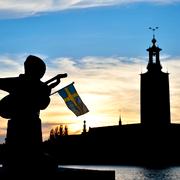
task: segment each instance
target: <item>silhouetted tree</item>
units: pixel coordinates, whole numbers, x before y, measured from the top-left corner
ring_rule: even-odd
[[[54,131],[54,134],[55,138],[58,138],[59,134],[59,127],[57,126]]]
[[[55,138],[55,134],[54,129],[51,129],[50,134],[49,140],[50,138],[50,140],[54,140]]]
[[[63,125],[60,125],[60,134],[58,135],[63,136]]]
[[[66,124],[64,130],[64,135],[67,136],[68,134],[68,128]]]

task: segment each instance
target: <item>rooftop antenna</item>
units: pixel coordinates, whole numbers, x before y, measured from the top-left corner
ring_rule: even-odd
[[[155,31],[160,27],[153,27],[155,28],[149,27],[150,31],[151,29],[153,33],[153,39],[155,39]]]

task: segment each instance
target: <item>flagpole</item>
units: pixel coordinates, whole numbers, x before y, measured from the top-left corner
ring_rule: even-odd
[[[58,93],[58,92],[60,89],[50,94],[50,96],[55,94]],[[74,82],[72,82],[72,83],[64,87],[64,88],[72,84],[74,84]]]
[[[50,96],[55,94],[60,90],[56,91],[50,94]]]

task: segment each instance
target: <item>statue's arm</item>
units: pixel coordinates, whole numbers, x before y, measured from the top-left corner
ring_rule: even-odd
[[[67,73],[63,73],[65,74],[59,74],[45,82],[45,84],[47,84],[48,85],[50,89],[52,89],[57,86],[60,82],[61,77],[62,78],[66,78],[67,77]]]
[[[50,101],[50,96],[49,98],[51,91],[52,90],[48,87],[50,86],[47,86],[44,82],[42,86],[41,88],[42,88],[40,92],[42,93],[38,96],[39,98],[38,102],[40,103],[39,106],[40,104],[39,108],[40,106],[40,110],[44,110],[49,105]]]

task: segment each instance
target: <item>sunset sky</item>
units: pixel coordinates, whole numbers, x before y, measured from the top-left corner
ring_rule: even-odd
[[[151,44],[152,34],[148,27],[160,27],[156,32],[157,44],[162,49],[161,54],[161,63],[163,67],[163,72],[170,72],[171,117],[172,123],[180,123],[180,33],[180,0],[71,0],[28,0],[24,1],[18,0],[0,0],[0,77],[12,77],[24,73],[23,64],[26,58],[30,54],[37,55],[43,59],[47,66],[47,71],[45,75],[41,80],[44,81],[60,73],[68,73],[68,77],[62,80],[61,82],[52,92],[62,88],[74,81],[76,89],[89,110],[87,114],[77,117],[67,108],[62,98],[57,94],[51,96],[51,102],[47,109],[41,112],[43,136],[44,140],[48,138],[50,130],[61,124],[68,125],[69,134],[81,133],[83,126],[83,121],[86,120],[87,124],[87,128],[91,127],[113,125],[117,125],[120,113],[122,118],[122,124],[136,123],[140,123],[140,73],[146,72],[146,67],[148,60],[148,54],[146,50]],[[0,118],[0,142],[4,141],[7,125],[7,119]],[[7,93],[0,90],[0,98],[3,98]]]

